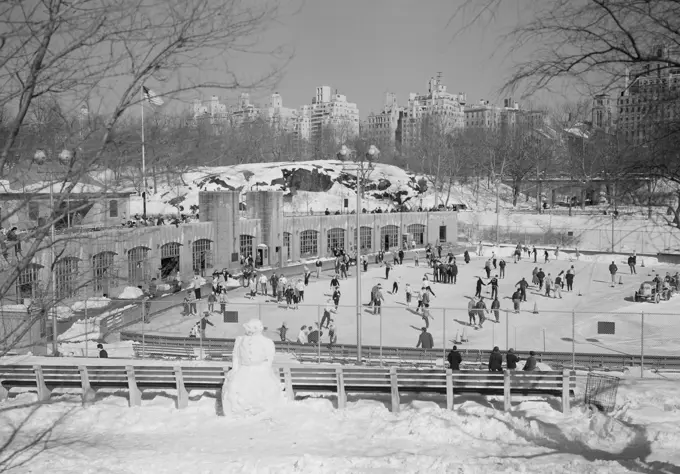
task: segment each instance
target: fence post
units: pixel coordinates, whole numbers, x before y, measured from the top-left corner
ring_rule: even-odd
[[[572,310],[572,370],[575,370],[575,312],[576,311]]]
[[[317,349],[317,362],[320,363],[321,353],[321,324],[320,326],[321,320],[321,316],[320,312],[321,310],[321,306],[317,304],[317,330],[318,334]],[[259,308],[260,306],[258,304],[258,316],[259,314]],[[330,325],[330,321],[328,324]]]
[[[509,317],[509,310],[505,310],[506,322],[506,350],[508,350],[510,346],[509,345],[509,322],[510,324]]]
[[[383,332],[383,319],[382,306],[380,306],[379,309],[379,358],[380,366],[383,366],[383,342],[382,338]]]
[[[446,334],[446,308],[443,308],[442,311],[443,333],[443,345],[442,349],[443,361],[443,367],[446,367],[446,347],[447,343]]]
[[[641,378],[645,377],[644,376],[644,323],[644,312],[641,312]]]
[[[145,302],[143,298],[142,301],[141,307],[142,323],[142,359],[146,358],[145,357],[145,319],[146,321],[145,312]]]
[[[88,350],[89,328],[89,324],[87,312],[87,292],[85,295],[85,306],[84,310],[85,326],[86,333],[85,342],[85,357],[87,358],[89,354],[88,355]]]

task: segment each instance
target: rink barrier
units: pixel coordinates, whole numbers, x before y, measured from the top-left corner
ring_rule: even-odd
[[[511,410],[512,395],[531,396],[555,396],[561,398],[563,414],[570,411],[570,398],[574,395],[576,380],[574,371],[517,372],[510,370],[499,372],[440,369],[418,370],[414,369],[357,367],[287,367],[277,369],[288,400],[295,400],[295,392],[311,392],[336,393],[338,408],[345,408],[348,393],[356,394],[360,399],[362,394],[390,393],[392,412],[399,412],[401,393],[429,393],[445,395],[447,409],[454,409],[454,395],[460,393],[473,393],[488,396],[504,396],[504,410]],[[35,388],[39,402],[49,401],[53,391],[60,388],[80,388],[84,406],[95,402],[97,389],[127,390],[129,407],[142,406],[142,390],[176,390],[175,402],[177,410],[188,407],[190,390],[215,390],[217,398],[221,400],[223,383],[231,367],[198,367],[135,365],[107,366],[85,365],[20,365],[0,365],[0,402],[8,399],[11,388]]]
[[[566,368],[591,371],[596,370],[622,370],[628,367],[643,367],[653,370],[680,370],[680,356],[665,356],[610,353],[575,353],[573,357],[571,352],[543,352],[536,355],[537,361],[549,365],[554,369]],[[143,351],[148,358],[197,358],[202,344],[204,356],[208,358],[229,360],[235,339],[213,338],[201,339],[166,336],[144,335],[144,351],[142,347],[142,334],[134,332],[121,332],[121,340],[132,341],[136,357],[141,357]],[[449,351],[442,348],[426,349],[362,345],[363,363],[371,365],[441,366],[443,362],[443,354]],[[330,363],[351,364],[356,363],[357,349],[355,345],[335,344],[331,347],[327,344],[317,345],[305,345],[293,342],[281,342],[275,341],[277,352],[292,354],[300,362]],[[465,364],[485,365],[488,361],[491,350],[459,348]],[[529,351],[516,350],[515,353],[523,360],[529,357]]]

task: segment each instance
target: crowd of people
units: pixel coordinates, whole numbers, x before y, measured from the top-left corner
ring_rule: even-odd
[[[498,346],[495,346],[490,354],[487,367],[490,372],[503,372],[503,357]],[[449,366],[453,371],[457,371],[461,370],[461,365],[464,359],[455,344],[447,355],[447,359]],[[506,353],[506,368],[509,370],[517,370],[517,364],[521,359],[515,352],[513,348],[509,348]],[[534,351],[530,351],[527,359],[522,369],[524,371],[535,371],[537,368],[537,363]]]

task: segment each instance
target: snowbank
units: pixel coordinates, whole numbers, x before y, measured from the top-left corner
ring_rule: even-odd
[[[87,308],[88,310],[93,309],[98,309],[103,308],[109,305],[111,301],[109,298],[103,297],[91,297],[84,301],[78,301],[71,305],[71,309],[76,312],[83,311]]]
[[[143,291],[136,287],[128,286],[123,289],[123,291],[118,295],[117,299],[128,299],[126,300],[139,299],[143,297]]]
[[[135,305],[131,304],[120,308],[103,313],[99,316],[75,321],[71,327],[66,331],[58,336],[58,340],[65,342],[76,342],[88,340],[95,341],[103,338],[101,331],[101,321],[108,316],[119,314],[127,310],[135,307]]]

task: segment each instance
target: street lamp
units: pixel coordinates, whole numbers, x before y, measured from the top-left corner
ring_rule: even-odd
[[[357,335],[357,364],[362,364],[362,314],[361,291],[361,261],[360,235],[361,223],[361,200],[363,185],[362,181],[364,173],[364,157],[369,161],[367,170],[372,168],[371,160],[380,153],[379,149],[374,145],[370,145],[365,155],[356,154],[345,145],[342,146],[338,153],[338,157],[342,159],[347,158],[354,154],[360,159],[353,166],[345,168],[356,170],[357,181],[356,198],[356,270],[357,277],[356,280],[356,313]]]
[[[50,245],[51,263],[52,271],[54,271],[55,258],[54,244],[55,240],[54,211],[54,205],[53,186],[54,182],[52,169],[51,167],[49,173],[50,179],[49,183],[50,205],[50,235],[51,241]],[[58,330],[57,317],[55,305],[55,285],[54,274],[50,275],[51,289],[51,304],[53,339],[52,338],[53,352],[53,356],[57,356],[58,352]],[[40,165],[42,165],[46,162],[47,158],[45,151],[41,150],[37,150],[34,155],[34,161]],[[63,160],[71,156],[69,150],[63,150],[59,156]]]

